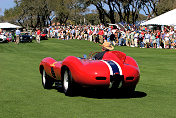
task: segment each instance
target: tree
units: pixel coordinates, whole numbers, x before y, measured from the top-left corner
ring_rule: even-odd
[[[11,9],[6,10],[8,9],[5,9],[4,14],[4,20],[12,23],[15,23],[16,18],[15,9],[16,8],[9,8]]]
[[[88,5],[93,4],[99,12],[99,17],[101,22],[104,23],[106,22],[103,20],[108,20],[105,18],[108,18],[112,24],[118,21],[119,18],[120,23],[121,22],[132,23],[134,24],[139,18],[140,12],[143,11],[145,15],[156,16],[160,13],[157,12],[161,10],[158,10],[157,5],[158,5],[160,1],[163,2],[164,0],[87,0],[87,3]],[[115,15],[118,14],[117,16],[120,17],[117,19]],[[106,6],[106,10],[105,8],[104,6]],[[173,3],[173,0],[169,0],[172,1]],[[170,8],[172,8],[171,5]],[[164,4],[166,4],[165,2]],[[163,4],[162,6],[164,6]],[[108,10],[107,8],[108,6]]]
[[[98,12],[97,10],[92,10],[92,12],[88,14],[85,15],[85,16],[87,23],[89,23],[93,25],[95,25],[96,23],[96,25],[101,23],[99,19]],[[82,20],[83,22],[83,19]]]
[[[17,0],[15,1],[16,5],[15,7],[8,10],[5,10],[4,16],[6,21],[13,22],[18,22],[23,28],[27,28],[28,26],[32,28],[40,27],[40,28],[48,25],[48,23],[51,19],[50,20],[51,12],[52,12],[49,7],[50,0]]]
[[[176,3],[175,0],[14,0],[15,4],[17,5],[13,8],[7,9],[5,10],[3,19],[12,23],[17,23],[21,25],[23,27],[30,27],[32,28],[41,27],[41,28],[52,24],[52,22],[58,22],[61,24],[66,24],[68,20],[72,23],[76,25],[81,23],[86,16],[87,21],[88,21],[94,24],[97,17],[94,15],[98,15],[99,19],[97,22],[101,21],[100,22],[106,25],[108,22],[113,23],[120,22],[133,23],[133,25],[136,21],[141,19],[140,14],[141,11],[143,11],[145,15],[154,16],[156,16],[166,12],[176,7]],[[88,14],[85,12],[88,11],[87,7],[91,5],[94,5],[96,8],[96,13]]]
[[[105,22],[105,10],[103,9],[103,5],[102,0],[86,0],[86,5],[89,6],[92,4],[95,6],[98,12],[99,16],[100,22],[104,24]]]
[[[66,24],[67,20],[69,19],[74,20],[75,24],[75,25],[79,22],[78,18],[80,17],[82,12],[84,12],[86,8],[85,8],[83,4],[84,4],[84,0],[53,0],[52,3],[52,9],[55,15],[55,22],[60,22],[62,24]]]
[[[2,16],[0,16],[0,22],[4,22],[4,17]]]
[[[156,6],[157,10],[157,15],[160,15],[173,9],[174,8],[174,4],[172,4],[176,1],[174,0],[160,0]]]

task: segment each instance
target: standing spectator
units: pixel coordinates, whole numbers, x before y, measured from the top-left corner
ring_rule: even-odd
[[[99,36],[100,35],[96,34],[95,43],[99,43]]]
[[[161,36],[160,41],[160,45],[163,49],[164,47],[164,42],[165,34],[166,33],[162,32],[160,38]]]
[[[169,48],[169,35],[168,30],[165,31],[164,44],[164,48]]]
[[[134,47],[134,31],[132,30],[130,34],[130,47]]]
[[[157,48],[160,48],[160,32],[161,31],[157,30],[156,39]]]
[[[36,31],[37,34],[36,39],[37,43],[40,43],[40,33],[41,35],[40,29],[37,29],[37,33]]]
[[[108,29],[105,29],[104,34],[104,42],[108,42],[107,41]]]
[[[96,30],[94,28],[93,33],[93,40],[95,43],[96,35]]]
[[[134,35],[134,46],[137,47],[138,47],[138,39],[139,33],[135,32]]]
[[[144,32],[142,31],[139,35],[139,42],[140,48],[144,48],[144,44],[143,40],[144,36],[143,38],[144,34]]]
[[[118,33],[118,45],[121,46],[122,44],[122,35],[119,29],[118,31],[117,29]]]
[[[63,41],[64,39],[64,34],[62,29],[60,32],[60,37]]]
[[[66,36],[67,33],[65,29],[63,31],[63,40],[66,40],[67,34]]]
[[[153,32],[151,36],[151,44],[152,48],[156,48],[157,47],[156,44],[156,34]]]
[[[126,33],[123,31],[121,31],[121,46],[127,45],[126,44]]]
[[[130,31],[129,28],[126,32],[126,46],[130,46]],[[128,24],[128,26],[129,26],[129,25]]]
[[[12,33],[12,42],[14,42],[16,38],[14,30]]]
[[[118,32],[117,31],[114,33],[115,37],[115,43],[118,44]]]
[[[175,38],[173,45],[173,49],[176,49],[176,40]]]
[[[53,29],[51,27],[49,31],[51,32],[49,34],[51,35],[48,37],[53,38]]]
[[[113,32],[112,33],[110,36],[110,43],[115,46],[116,45],[115,40],[116,38]]]
[[[176,43],[176,30],[174,30],[174,31],[171,42],[171,48],[174,49],[175,49]]]
[[[172,44],[174,37],[173,39],[174,35],[174,30],[175,29],[171,28],[169,34],[169,48],[171,48],[171,42]]]
[[[111,31],[108,31],[107,36],[107,42],[110,42],[110,39]]]
[[[61,37],[61,31],[59,29],[58,32],[57,38],[60,39]]]
[[[92,35],[93,33],[91,29],[89,32],[89,41],[92,41]]]
[[[66,40],[69,40],[71,38],[71,34],[70,29],[65,30],[67,31],[67,35]]]
[[[103,37],[104,33],[103,29],[100,29],[98,33],[99,35],[99,39],[100,43],[103,43]]]
[[[176,49],[176,31],[175,29],[173,36],[173,42],[172,43],[173,49]]]
[[[84,31],[84,39],[87,40],[88,40],[88,32],[86,28]]]
[[[149,30],[148,32],[146,31],[144,38],[144,42],[146,46],[146,49],[148,47],[150,39],[151,36]]]
[[[46,27],[44,28],[44,32],[42,33],[47,34],[48,34],[48,31]]]
[[[127,30],[130,30],[130,25],[129,24],[126,26]]]
[[[17,28],[16,33],[16,44],[19,44],[19,40],[20,34],[21,33],[19,29],[20,28]]]

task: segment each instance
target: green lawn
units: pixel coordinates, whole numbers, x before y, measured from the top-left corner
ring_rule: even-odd
[[[138,96],[129,98],[115,97],[98,98],[90,96],[86,96],[67,97],[62,92],[58,92],[56,89],[44,90],[41,84],[41,76],[39,72],[39,64],[42,59],[46,57],[51,57],[59,61],[70,55],[75,56],[81,56],[84,54],[88,55],[90,51],[100,51],[100,47],[98,45],[91,42],[74,40],[65,41],[53,39],[49,39],[38,44],[34,40],[34,43],[27,43],[16,45],[14,43],[0,44],[0,118],[175,118],[176,116],[176,50],[162,49],[145,49],[125,47],[115,47],[115,50],[123,51],[123,52],[132,57],[137,61],[140,68],[141,76],[139,83],[136,88],[136,93],[145,93],[145,96]]]

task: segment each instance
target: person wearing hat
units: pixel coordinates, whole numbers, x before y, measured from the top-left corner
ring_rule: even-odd
[[[102,48],[102,52],[96,54],[94,57],[95,60],[101,60],[106,52],[107,52],[114,49],[114,48],[111,44],[110,42],[105,42],[101,45],[100,45]]]

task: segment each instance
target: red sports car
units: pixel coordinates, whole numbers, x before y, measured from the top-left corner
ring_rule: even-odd
[[[77,91],[76,87],[79,86],[84,87],[105,88],[109,88],[114,90],[123,89],[128,91],[126,92],[130,92],[134,91],[140,77],[140,72],[138,66],[136,62],[132,57],[128,56],[127,57],[125,53],[118,51],[109,51],[104,54],[102,60],[94,60],[82,58],[71,56],[66,57],[63,61],[57,61],[50,57],[47,57],[42,60],[39,67],[40,72],[42,76],[42,82],[44,89],[48,89],[52,87],[54,83],[56,83],[60,82],[64,91],[65,95],[71,96],[72,95]]]
[[[40,39],[43,40],[48,40],[47,34],[42,34],[44,33],[40,34]]]

